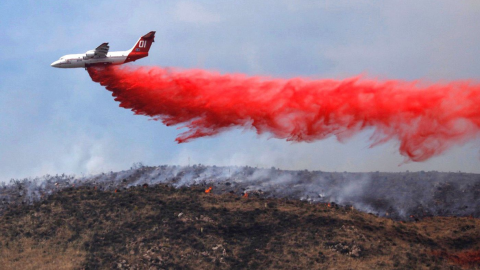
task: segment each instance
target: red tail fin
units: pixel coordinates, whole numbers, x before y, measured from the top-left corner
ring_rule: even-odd
[[[128,56],[125,62],[130,62],[148,56],[148,52],[151,46],[154,41],[155,33],[155,31],[151,31],[145,35],[140,38],[135,45],[130,51]]]

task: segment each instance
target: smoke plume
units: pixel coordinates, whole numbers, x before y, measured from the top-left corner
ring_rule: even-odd
[[[399,152],[409,161],[422,161],[442,153],[454,145],[462,144],[477,137],[480,130],[480,85],[465,81],[458,81],[440,84],[427,84],[417,81],[410,82],[398,80],[377,81],[357,77],[340,80],[325,79],[317,80],[300,78],[286,79],[276,79],[238,74],[221,74],[199,70],[186,70],[180,71],[157,67],[109,67],[88,69],[91,78],[108,89],[123,108],[130,109],[136,114],[149,116],[168,125],[180,125],[189,129],[175,139],[180,143],[204,136],[211,136],[236,127],[255,130],[259,134],[268,134],[276,138],[299,142],[310,142],[334,136],[342,141],[366,129],[373,129],[371,147],[392,140],[399,141]]]
[[[360,173],[310,171],[288,171],[284,170],[233,166],[225,167],[197,165],[189,166],[144,166],[140,162],[128,170],[78,177],[67,175],[49,175],[32,179],[12,179],[9,184],[3,183],[0,187],[0,215],[11,206],[30,203],[47,198],[51,195],[64,189],[86,187],[104,191],[126,190],[131,188],[161,184],[181,188],[192,186],[212,187],[211,193],[220,194],[230,194],[240,196],[246,192],[252,197],[298,199],[315,203],[333,203],[345,206],[352,206],[359,210],[398,220],[407,220],[435,216],[465,216],[480,217],[480,181],[479,174],[432,172],[385,173],[381,172]]]

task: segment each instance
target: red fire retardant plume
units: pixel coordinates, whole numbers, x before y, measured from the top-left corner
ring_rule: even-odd
[[[168,126],[181,124],[189,129],[176,139],[180,143],[204,136],[211,136],[236,127],[255,130],[259,134],[267,133],[276,138],[300,142],[311,142],[334,136],[341,141],[366,129],[373,129],[372,146],[394,139],[399,141],[399,151],[409,161],[423,161],[446,150],[453,145],[464,143],[478,136],[480,129],[480,85],[462,81],[440,84],[423,85],[419,82],[409,82],[397,80],[382,81],[363,79],[358,77],[341,80],[324,79],[318,80],[297,78],[289,79],[276,79],[238,74],[221,74],[199,70],[178,71],[159,67],[108,67],[104,68],[88,68],[91,79],[107,88],[123,108],[131,109],[135,114],[145,115],[161,121]]]

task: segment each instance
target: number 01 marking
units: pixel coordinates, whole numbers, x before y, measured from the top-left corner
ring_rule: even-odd
[[[139,43],[139,48],[145,48],[146,46],[146,41],[145,40],[141,40]]]

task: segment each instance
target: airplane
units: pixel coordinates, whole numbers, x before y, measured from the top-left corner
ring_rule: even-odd
[[[109,48],[108,43],[103,43],[93,50],[89,50],[84,54],[72,54],[63,56],[58,60],[51,64],[52,67],[61,68],[83,68],[87,69],[89,67],[96,66],[119,65],[137,60],[148,56],[148,52],[154,40],[155,35],[155,31],[151,31],[139,39],[132,49],[125,51],[108,52]]]

